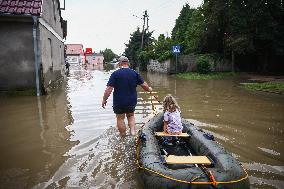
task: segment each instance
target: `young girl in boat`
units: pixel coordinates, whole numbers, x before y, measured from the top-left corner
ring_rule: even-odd
[[[169,95],[167,95],[164,99],[163,103],[164,119],[164,128],[163,126],[164,132],[171,134],[181,134],[182,132],[183,127],[181,121],[180,109],[176,101],[173,96]]]

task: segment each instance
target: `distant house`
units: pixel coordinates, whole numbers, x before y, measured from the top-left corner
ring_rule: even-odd
[[[95,60],[94,60],[96,65],[99,64],[103,64],[104,60],[104,58],[103,54],[99,53],[94,53],[94,56]]]
[[[98,53],[94,53],[90,54],[86,54],[86,60],[87,60],[89,64],[94,65],[103,64],[104,58],[102,54]]]
[[[60,4],[59,0],[0,0],[0,84],[0,90],[16,90],[35,89],[37,94],[40,95],[47,90],[50,86],[61,78],[64,71],[64,38],[66,38],[67,32],[67,21],[63,20],[61,16]]]
[[[81,44],[67,44],[65,45],[66,51],[67,61],[71,64],[80,64],[84,63],[84,52],[83,45]]]

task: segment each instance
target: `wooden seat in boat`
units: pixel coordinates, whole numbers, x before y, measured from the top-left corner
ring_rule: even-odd
[[[170,155],[166,157],[165,156],[166,163],[169,164],[197,164],[210,165],[211,163],[211,161],[205,156],[180,156]]]
[[[172,135],[174,134],[171,134],[163,132],[155,132],[156,137],[157,136],[159,136],[168,137],[166,136],[170,137],[174,136],[179,137],[188,137],[190,136],[186,133],[176,134]]]

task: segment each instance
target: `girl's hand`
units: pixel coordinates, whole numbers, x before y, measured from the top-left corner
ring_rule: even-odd
[[[164,121],[163,129],[165,133],[168,133],[168,122],[166,121]]]

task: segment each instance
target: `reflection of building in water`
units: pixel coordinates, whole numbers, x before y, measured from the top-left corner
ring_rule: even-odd
[[[66,126],[70,125],[73,121],[69,109],[66,94],[63,90],[58,91],[51,93],[47,96],[38,97],[18,97],[11,99],[0,99],[1,108],[0,113],[1,130],[0,135],[0,152],[1,150],[0,162],[1,178],[7,178],[4,183],[1,180],[1,187],[6,188],[30,188],[39,182],[47,180],[63,163],[68,158],[64,156],[67,153],[73,145],[69,140],[71,136],[70,131],[67,130]]]
[[[67,157],[63,156],[70,150],[73,145],[69,140],[71,136],[70,132],[69,132],[66,127],[72,124],[73,120],[72,115],[69,109],[66,93],[64,89],[59,91],[57,91],[51,94],[47,97],[42,98],[38,98],[37,103],[38,106],[39,122],[41,130],[40,133],[40,137],[42,145],[42,152],[41,156],[47,156],[43,158],[46,160],[43,162],[44,166],[40,172],[49,174],[47,176],[54,173],[63,163]]]

